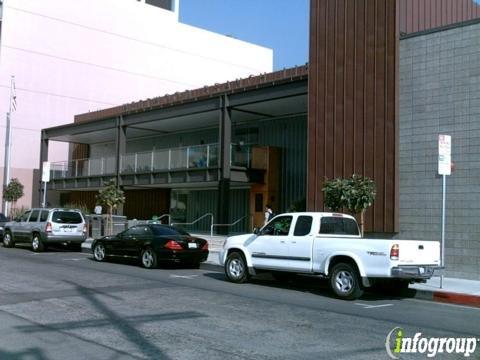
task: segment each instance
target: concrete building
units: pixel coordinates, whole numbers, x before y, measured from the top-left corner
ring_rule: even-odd
[[[415,238],[431,240],[439,239],[441,230],[442,179],[438,174],[438,134],[447,134],[452,136],[452,159],[455,165],[452,175],[447,177],[446,216],[446,261],[450,276],[475,279],[480,279],[480,225],[478,221],[480,214],[480,19],[404,36],[400,42],[399,116],[399,174],[400,236],[404,238]]]
[[[179,0],[44,0],[3,0],[0,5],[2,11],[0,49],[0,158],[4,159],[5,115],[8,110],[10,91],[10,77],[15,75],[17,110],[12,114],[13,136],[11,177],[18,177],[25,186],[25,195],[17,205],[30,206],[38,197],[39,142],[41,129],[73,121],[74,114],[89,112],[159,95],[177,92],[271,71],[273,62],[271,50],[235,39],[183,24],[178,21]],[[67,147],[63,144],[51,144],[49,158],[54,161],[66,159]]]

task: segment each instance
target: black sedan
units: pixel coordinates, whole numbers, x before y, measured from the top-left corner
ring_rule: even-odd
[[[147,224],[134,226],[116,235],[108,236],[94,240],[92,247],[94,259],[98,261],[103,261],[109,256],[118,256],[135,257],[140,259],[142,264],[146,268],[155,268],[158,264],[168,262],[180,262],[195,268],[199,267],[201,262],[205,261],[209,254],[207,241],[200,238],[194,237],[182,230],[170,226],[154,224]]]

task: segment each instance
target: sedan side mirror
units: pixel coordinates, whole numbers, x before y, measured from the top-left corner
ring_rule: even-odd
[[[20,217],[17,217],[12,220],[15,222],[20,222],[21,218],[20,220]]]
[[[256,236],[257,235],[260,233],[259,228],[255,227],[254,227],[253,232]]]

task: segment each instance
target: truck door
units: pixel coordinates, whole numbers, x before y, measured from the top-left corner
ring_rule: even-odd
[[[289,237],[288,242],[289,253],[291,258],[289,267],[297,271],[310,271],[312,267],[312,247],[314,239],[314,235],[311,230],[312,230],[313,216],[302,215],[297,217],[292,235]]]
[[[278,216],[273,219],[265,226],[261,229],[259,235],[247,246],[252,256],[253,267],[273,269],[284,269],[288,267],[289,254],[288,241],[293,217],[288,215],[281,216]]]

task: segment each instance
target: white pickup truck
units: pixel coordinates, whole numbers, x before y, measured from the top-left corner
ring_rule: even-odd
[[[356,221],[352,216],[334,213],[306,212],[302,213],[288,213],[277,215],[266,225],[252,234],[233,236],[227,239],[220,254],[220,263],[224,265],[226,277],[234,283],[242,283],[259,272],[268,271],[279,277],[291,273],[318,275],[328,278],[333,292],[339,297],[345,299],[355,299],[363,295],[363,289],[380,282],[388,282],[399,288],[406,288],[410,282],[424,282],[432,276],[435,268],[440,265],[440,245],[438,241],[403,240],[389,239],[372,239],[362,238]]]

